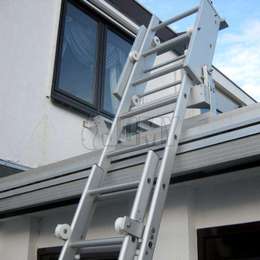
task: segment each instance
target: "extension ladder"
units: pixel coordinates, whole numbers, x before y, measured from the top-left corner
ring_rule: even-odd
[[[114,93],[120,103],[100,158],[98,163],[93,166],[79,203],[71,225],[58,225],[55,232],[57,236],[66,240],[58,260],[65,260],[80,259],[80,251],[85,248],[101,246],[112,246],[122,242],[119,260],[152,260],[165,202],[176,155],[182,127],[187,107],[196,107],[196,103],[191,97],[191,92],[202,86],[210,89],[212,82],[211,72],[213,56],[219,29],[224,29],[228,25],[219,17],[210,0],[202,0],[199,6],[164,22],[160,22],[156,16],[152,16],[148,29],[141,25]],[[163,155],[161,159],[152,149],[147,152],[147,156],[140,181],[111,186],[104,186],[104,181],[111,166],[111,161],[115,154],[134,152],[138,147],[127,147],[119,151],[114,148],[118,145],[122,131],[127,125],[139,122],[143,122],[169,113],[173,113]],[[118,218],[115,223],[115,228],[122,236],[113,238],[90,240],[85,240],[98,197],[105,194],[116,194],[120,191],[137,189],[130,216]],[[198,13],[193,29],[165,42],[161,43],[156,34],[160,29],[195,13]],[[182,70],[182,77],[180,81],[170,83],[149,91],[144,92],[143,85],[152,80],[178,70]],[[157,55],[170,51],[178,44],[189,44],[183,55],[176,57],[155,65]],[[178,95],[170,95],[165,98],[160,98],[153,102],[143,103],[139,101],[146,96],[174,86],[179,86]]]

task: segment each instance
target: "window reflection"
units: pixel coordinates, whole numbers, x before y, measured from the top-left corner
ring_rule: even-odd
[[[113,91],[116,86],[124,65],[127,59],[128,54],[131,48],[131,44],[127,41],[118,35],[111,31],[108,31],[107,34],[106,50],[105,67],[104,91],[103,100],[103,109],[107,112],[114,114],[118,105],[118,100],[112,95]]]
[[[97,22],[79,9],[68,3],[65,21],[62,48],[60,68],[58,82],[58,88],[80,99],[89,103],[94,103],[94,93],[96,69],[97,34]]]

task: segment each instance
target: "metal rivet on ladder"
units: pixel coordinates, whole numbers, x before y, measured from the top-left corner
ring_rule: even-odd
[[[159,37],[155,36],[153,39],[152,43],[152,47],[154,47],[158,46],[161,42]]]
[[[138,106],[136,105],[140,105],[140,97],[138,95],[134,95],[132,98],[132,101],[133,105]]]

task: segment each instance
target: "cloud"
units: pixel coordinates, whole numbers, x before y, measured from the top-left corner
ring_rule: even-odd
[[[254,98],[260,101],[260,20],[255,19],[245,22],[237,32],[233,33],[224,33],[220,36],[219,45],[215,61],[216,66],[239,85]]]

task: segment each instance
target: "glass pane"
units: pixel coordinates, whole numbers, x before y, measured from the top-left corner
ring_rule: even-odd
[[[61,59],[58,83],[58,88],[74,96],[90,103],[93,103],[94,99],[94,93],[96,69],[97,34],[97,22],[88,16],[70,3],[68,3],[65,21],[64,33],[62,47]]]
[[[131,48],[131,44],[127,41],[116,34],[108,30],[107,35],[106,51],[105,70],[104,90],[103,101],[103,109],[107,112],[114,114],[118,105],[118,101],[112,94],[113,90],[116,86],[129,52]]]

